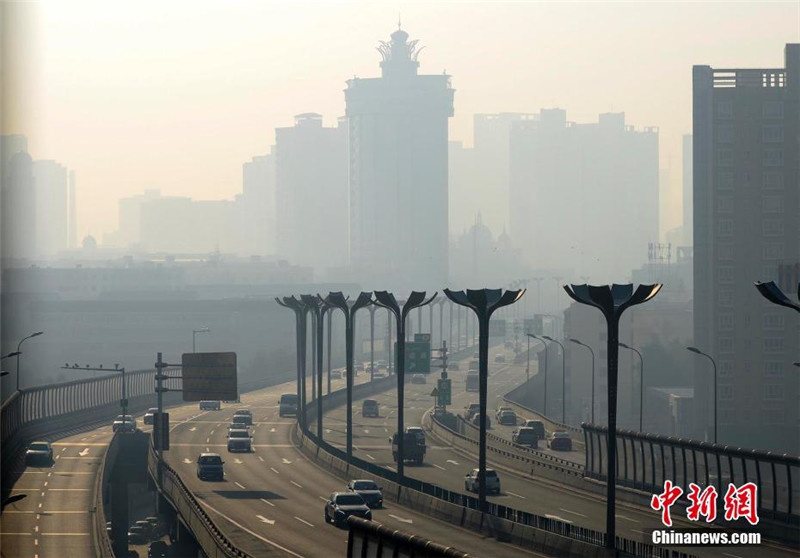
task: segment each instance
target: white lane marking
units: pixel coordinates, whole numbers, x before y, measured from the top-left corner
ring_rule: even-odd
[[[639,521],[617,514],[616,517],[622,519],[636,523],[639,523]]]
[[[567,523],[572,523],[572,521],[563,518],[558,516],[549,514],[545,514],[545,518],[552,519],[560,521]]]
[[[279,471],[272,467],[269,468],[276,474],[280,474]]]
[[[275,433],[276,431],[276,430],[274,427],[270,429],[270,433]]]
[[[90,451],[88,447],[87,447],[78,453],[81,457],[85,457],[89,452]]]
[[[271,506],[271,507],[275,507],[275,504],[265,499],[261,498],[260,501],[261,501]]]
[[[299,484],[292,480],[290,483],[302,489],[303,487],[303,486]]]
[[[34,533],[26,532],[1,532],[0,535],[5,536],[32,536],[33,534]]]
[[[211,430],[209,434],[212,435],[214,434],[215,430]]]
[[[43,490],[41,493],[41,497],[44,497],[45,496],[45,492]]]
[[[587,515],[577,512],[563,508],[559,508],[560,510],[561,511],[582,517],[587,517]]]
[[[216,513],[221,517],[225,519],[238,528],[246,532],[252,536],[286,553],[297,558],[304,558],[303,556],[292,551],[270,540],[247,528],[226,515],[220,512],[215,508],[211,506],[207,503],[201,500],[198,501],[207,508]]]
[[[261,515],[256,515],[257,518],[261,520],[261,521],[270,525],[274,525],[275,524],[275,520],[271,520]]]
[[[264,462],[264,460],[261,456],[257,456],[260,461]]]
[[[318,496],[320,499],[326,502],[328,501],[328,499],[322,496]]]
[[[436,464],[431,464],[435,467],[441,470],[446,470],[445,468]]]
[[[47,487],[49,483],[49,481],[46,481],[44,484],[45,487]]]
[[[210,443],[210,437],[207,437],[206,442],[207,444]]]
[[[66,447],[65,447],[61,449],[62,452],[66,451]]]
[[[314,527],[314,525],[307,521],[303,519],[296,516],[294,516],[295,519],[311,527]]]
[[[196,431],[197,427],[193,427],[189,429],[189,430],[193,432],[194,431]]]
[[[35,527],[35,532],[38,533],[39,531],[39,527],[37,524]]]
[[[190,464],[193,462],[187,458],[184,458],[183,461],[184,464]]]
[[[364,433],[367,434],[369,434],[369,430],[368,429],[364,429]]]
[[[506,493],[512,496],[517,497],[522,499],[526,499],[526,497],[520,495],[509,491],[506,491]]]
[[[285,458],[282,458],[282,463],[285,464],[290,464],[293,462]]]
[[[244,490],[246,490],[245,486],[244,486],[238,482],[234,482],[234,484],[238,486],[240,488]]]
[[[234,463],[237,464],[243,464],[243,462],[238,458],[234,458]]]
[[[413,522],[413,520],[404,518],[391,514],[389,514],[389,517],[391,517],[395,519],[404,523],[412,524]]]
[[[88,488],[50,488],[47,490],[52,491],[89,491],[93,489]]]
[[[369,454],[366,454],[366,455],[370,460],[375,461],[375,458]]]
[[[732,558],[743,558],[739,556],[727,553],[722,553],[726,556],[728,556]]]
[[[457,465],[458,467],[459,463],[453,460],[447,460],[446,462],[451,464],[456,465]]]

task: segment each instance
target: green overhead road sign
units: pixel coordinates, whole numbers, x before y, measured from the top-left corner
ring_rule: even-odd
[[[406,342],[405,347],[405,373],[430,373],[430,342]],[[397,354],[397,348],[395,343],[395,354]]]

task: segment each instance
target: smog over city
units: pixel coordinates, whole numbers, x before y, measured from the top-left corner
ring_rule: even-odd
[[[800,3],[795,1],[449,2],[108,2],[0,1],[0,306],[2,507],[1,557],[116,556],[553,556],[796,557],[800,548],[800,41]]]

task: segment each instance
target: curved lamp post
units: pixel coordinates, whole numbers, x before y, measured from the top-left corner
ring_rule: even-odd
[[[639,427],[639,432],[643,432],[643,359],[642,355],[640,351],[624,343],[620,342],[619,346],[630,350],[636,353],[640,360],[640,392]]]
[[[27,336],[23,338],[18,344],[16,352],[16,391],[20,391],[20,368],[19,364],[21,352],[20,349],[22,345],[26,340],[42,335],[45,332],[39,331]]]
[[[565,286],[564,289],[571,298],[577,302],[598,308],[606,319],[608,332],[607,339],[608,399],[607,474],[607,488],[606,547],[610,549],[615,548],[616,444],[617,393],[618,381],[619,321],[624,311],[632,306],[644,303],[656,296],[662,287],[662,284],[639,285],[634,292],[633,284],[593,286],[584,284]]]
[[[488,382],[488,359],[489,325],[491,315],[499,308],[510,305],[518,301],[525,294],[524,290],[508,290],[504,292],[499,289],[487,289],[460,291],[452,291],[444,288],[445,295],[455,303],[473,310],[477,319],[479,331],[479,465],[479,509],[482,513],[486,511],[486,486],[485,482],[486,468],[486,413]]]
[[[718,397],[717,392],[717,367],[715,361],[712,356],[692,346],[693,347],[687,347],[687,350],[696,354],[706,357],[711,361],[713,368],[714,390],[713,388],[714,398],[714,443],[716,444],[718,439],[717,434],[717,401]]]
[[[341,292],[330,292],[325,301],[330,307],[338,308],[343,312],[345,319],[346,363],[346,390],[347,396],[346,441],[347,462],[352,460],[352,403],[353,385],[354,353],[353,346],[354,342],[355,316],[358,310],[369,306],[372,302],[371,298],[372,292],[362,292],[354,302],[350,302]]]
[[[791,301],[775,283],[774,280],[766,283],[756,282],[755,286],[762,296],[774,304],[790,308],[800,313],[800,304]],[[800,283],[798,283],[798,299],[800,299]]]
[[[396,357],[397,364],[395,370],[397,381],[398,413],[397,417],[398,451],[397,471],[399,484],[403,484],[404,474],[404,389],[405,367],[405,326],[407,317],[413,309],[427,305],[436,298],[436,292],[430,299],[425,300],[426,292],[413,291],[401,307],[393,294],[386,291],[375,291],[373,303],[388,310],[395,317],[396,327],[397,352]]]
[[[314,336],[316,361],[314,364],[314,377],[316,377],[316,384],[312,383],[312,389],[316,388],[317,420],[317,436],[321,441],[323,437],[323,410],[322,406],[323,362],[324,322],[326,313],[331,307],[318,295],[315,297],[311,295],[301,295],[301,299],[306,305],[313,317],[312,323],[316,326]]]
[[[375,305],[371,304],[367,308],[370,314],[370,382],[374,381],[374,336],[375,332],[374,323],[374,316],[377,309]]]
[[[275,298],[276,302],[281,306],[288,308],[294,311],[296,319],[297,376],[297,396],[299,404],[298,417],[298,421],[302,429],[306,431],[305,416],[305,382],[306,352],[307,308],[305,304],[293,296],[289,297]]]
[[[547,414],[547,372],[548,368],[547,361],[547,353],[548,347],[546,341],[536,334],[525,334],[530,338],[540,341],[544,346],[544,378],[543,401],[543,408],[542,413],[546,418]]]
[[[542,338],[549,341],[553,342],[559,345],[561,349],[562,353],[562,424],[566,424],[565,415],[565,401],[566,397],[565,388],[565,349],[562,343],[548,336],[543,335]]]
[[[582,346],[586,348],[590,351],[592,360],[592,372],[591,395],[591,423],[595,424],[594,414],[595,404],[595,355],[593,349],[588,345],[575,338],[570,338],[569,340],[574,343],[578,345]]]

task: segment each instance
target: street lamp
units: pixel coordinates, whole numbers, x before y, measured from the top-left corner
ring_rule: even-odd
[[[313,328],[313,345],[314,349],[313,354],[316,357],[312,367],[312,391],[316,389],[315,395],[317,406],[317,436],[321,441],[323,437],[323,418],[322,395],[323,371],[323,357],[324,323],[325,315],[330,309],[329,305],[317,295],[316,297],[309,295],[300,295],[301,300],[311,312]],[[317,381],[313,381],[315,377]]]
[[[543,399],[543,403],[542,412],[545,417],[547,416],[547,372],[548,368],[547,363],[547,343],[543,339],[536,335],[528,333],[527,336],[543,343],[544,347],[544,380]]]
[[[616,284],[597,286],[583,284],[566,286],[563,288],[571,298],[579,303],[595,307],[603,313],[607,323],[607,362],[608,378],[607,399],[608,403],[607,444],[607,472],[606,547],[610,549],[615,548],[616,528],[616,510],[617,422],[618,355],[619,322],[624,311],[630,307],[646,302],[656,296],[662,287],[662,284],[639,285],[634,292],[633,284],[621,285]]]
[[[702,351],[695,347],[692,346],[687,348],[688,351],[701,355],[709,359],[713,365],[714,383],[714,443],[717,444],[717,401],[718,397],[717,392],[717,367],[714,359],[708,354]]]
[[[500,308],[516,303],[524,294],[525,290],[515,290],[487,289],[460,291],[452,291],[444,288],[445,295],[455,303],[470,309],[474,312],[479,330],[479,468],[479,509],[482,515],[486,510],[486,453],[487,423],[486,410],[488,394],[488,363],[489,325],[492,314]]]
[[[579,340],[574,338],[570,338],[569,340],[574,343],[578,345],[582,346],[586,348],[590,351],[592,359],[592,371],[591,404],[591,423],[594,424],[595,422],[594,418],[595,400],[595,355],[593,350],[590,346],[585,344]]]
[[[640,362],[640,395],[639,432],[643,432],[643,359],[642,355],[640,351],[624,343],[620,342],[619,345],[624,348],[628,349],[634,352],[639,356]]]
[[[543,335],[542,338],[549,341],[553,342],[559,345],[561,349],[562,355],[562,424],[566,424],[565,415],[565,401],[566,397],[565,388],[565,349],[562,343],[548,336]]]
[[[305,381],[306,359],[307,313],[307,308],[305,304],[293,296],[274,299],[281,306],[294,311],[296,319],[296,347],[297,369],[297,397],[299,405],[298,415],[298,422],[303,430],[306,431],[305,416],[306,416],[305,401]]]
[[[193,348],[192,352],[196,354],[196,335],[200,333],[207,333],[211,331],[208,327],[204,327],[204,328],[193,330]]]
[[[775,283],[773,280],[767,283],[756,282],[755,286],[762,296],[774,304],[791,308],[800,313],[800,304],[794,302],[789,299]],[[800,299],[800,283],[798,283],[798,299]]]
[[[20,349],[22,345],[26,340],[42,335],[45,332],[41,331],[38,331],[22,339],[18,344],[17,349],[14,355],[16,358],[16,390],[20,392],[20,366],[19,364],[21,352]]]

